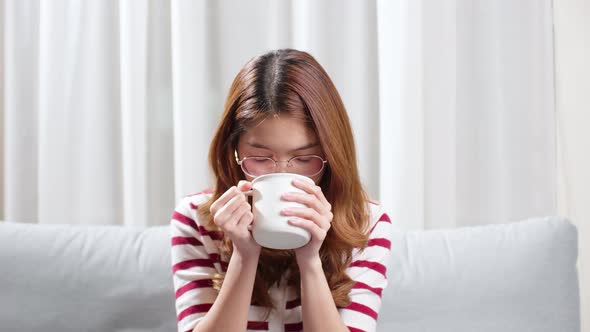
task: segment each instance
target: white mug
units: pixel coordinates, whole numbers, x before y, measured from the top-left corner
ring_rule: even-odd
[[[310,232],[300,227],[289,224],[288,221],[293,216],[285,216],[281,214],[281,210],[290,207],[308,207],[301,203],[281,200],[281,196],[288,192],[298,192],[305,193],[305,191],[294,186],[291,182],[296,178],[314,184],[313,180],[308,177],[302,175],[290,173],[272,173],[256,177],[252,182],[252,198],[253,217],[252,234],[255,241],[263,247],[275,249],[293,249],[301,247],[308,243],[311,238]]]

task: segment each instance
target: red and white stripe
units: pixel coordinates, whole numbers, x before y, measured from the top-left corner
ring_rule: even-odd
[[[381,305],[381,298],[383,290],[387,285],[387,262],[391,245],[391,221],[388,215],[383,213],[379,212],[379,205],[371,206],[373,215],[378,214],[379,216],[370,228],[369,240],[366,247],[362,250],[356,249],[353,252],[353,260],[347,269],[347,273],[355,282],[350,294],[351,304],[345,308],[341,308],[339,311],[345,323],[351,331],[375,331],[379,312]]]
[[[199,193],[187,197],[181,202],[173,214],[171,222],[171,249],[173,278],[178,326],[180,332],[191,331],[206,314],[216,299],[217,293],[213,288],[212,278],[215,273],[224,272],[228,265],[220,263],[218,245],[224,234],[206,229],[199,221],[197,213],[199,205],[209,198],[209,193]],[[341,316],[351,332],[361,332],[375,331],[383,291],[387,285],[387,261],[391,247],[391,221],[388,215],[380,212],[381,207],[376,202],[370,202],[369,206],[373,215],[367,247],[362,250],[354,249],[352,262],[346,271],[355,282],[350,294],[351,304],[345,308],[339,309]],[[282,324],[284,331],[303,331],[303,324],[301,314],[301,300],[291,291],[291,295],[287,296],[282,304],[276,304],[283,309]],[[268,321],[263,321],[263,308],[251,306],[248,318],[247,331],[269,331],[269,320],[278,323],[273,310]]]
[[[193,329],[201,318],[206,314],[216,299],[217,293],[213,288],[212,277],[220,268],[218,251],[214,242],[217,236],[210,236],[215,233],[207,231],[203,226],[198,224],[196,212],[200,203],[204,202],[204,198],[197,195],[186,197],[179,205],[172,216],[171,225],[171,249],[173,280],[175,291],[175,304],[179,331],[188,331]]]

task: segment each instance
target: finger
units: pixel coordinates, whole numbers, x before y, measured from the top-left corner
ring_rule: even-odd
[[[322,217],[316,210],[309,208],[300,208],[293,207],[287,208],[282,210],[282,214],[288,216],[293,216],[313,221],[314,223],[323,228],[328,228],[330,223],[327,219]]]
[[[229,219],[236,209],[240,207],[241,204],[245,203],[247,204],[245,196],[242,194],[237,194],[228,201],[224,206],[220,208],[214,216],[214,218],[222,223]],[[217,224],[220,225],[222,224]]]
[[[305,193],[290,192],[285,194],[281,197],[287,201],[298,202],[316,210],[321,214],[328,212],[323,204],[318,200],[316,196]]]
[[[248,204],[244,204],[235,210],[230,219],[231,224],[237,226],[242,222],[242,218],[247,217],[250,212],[250,209]]]
[[[288,220],[288,223],[294,226],[300,227],[308,231],[312,236],[313,237],[322,241],[325,239],[327,232],[328,231],[321,228],[316,224],[313,221],[305,219],[297,218],[292,218]]]
[[[244,192],[249,190],[253,187],[252,186],[251,182],[244,180],[240,180],[237,186],[238,189],[242,192]]]
[[[303,190],[307,193],[316,196],[329,211],[331,207],[331,206],[325,197],[321,188],[321,187],[303,180],[298,179],[294,179],[292,183],[293,183],[294,186]]]
[[[215,215],[218,210],[224,206],[225,206],[228,201],[240,192],[235,186],[232,186],[224,193],[211,205],[210,210],[213,216],[214,215]]]
[[[228,231],[227,230],[232,228],[236,226],[243,215],[249,211],[249,206],[248,204],[244,204],[237,207],[229,216],[225,215],[220,218],[217,218],[221,220],[218,225],[219,226],[224,230]]]
[[[245,209],[247,210],[243,213],[238,221],[238,225],[241,226],[249,226],[253,221],[253,216],[252,212],[248,209]]]

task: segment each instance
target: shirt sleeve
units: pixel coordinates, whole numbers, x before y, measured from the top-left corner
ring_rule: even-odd
[[[199,224],[198,216],[196,212],[199,206],[194,203],[199,200],[187,196],[179,204],[172,215],[170,231],[171,241],[171,253],[175,302],[178,330],[180,332],[192,331],[197,324],[205,315],[211,307],[217,297],[217,293],[213,287],[212,277],[217,273],[218,264],[213,258],[217,256],[214,250],[213,240],[210,232],[207,232],[203,226]]]
[[[381,306],[381,299],[382,293],[387,285],[386,268],[389,257],[391,244],[391,234],[392,230],[390,217],[385,213],[382,213],[379,208],[377,221],[375,221],[370,231],[368,244],[366,248],[353,254],[353,260],[347,269],[347,273],[355,283],[350,293],[351,304],[348,306],[339,310],[344,322],[351,332],[371,332],[376,330],[378,314]]]

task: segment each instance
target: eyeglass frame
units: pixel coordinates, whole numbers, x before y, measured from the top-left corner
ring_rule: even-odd
[[[276,160],[270,157],[260,156],[250,156],[239,159],[237,149],[234,149],[234,153],[235,159],[237,163],[245,174],[254,177],[260,176],[265,174],[257,175],[253,175],[247,172],[242,165],[244,160],[256,158],[265,158],[271,160],[275,163],[275,170],[279,162],[286,162],[288,166],[292,160],[296,158],[303,157],[319,157],[322,161],[322,166],[319,171],[312,175],[306,175],[304,176],[312,177],[318,175],[325,169],[325,165],[329,162],[318,155],[308,154],[310,155],[301,155],[295,156],[287,160]],[[272,173],[265,173],[270,174]]]

